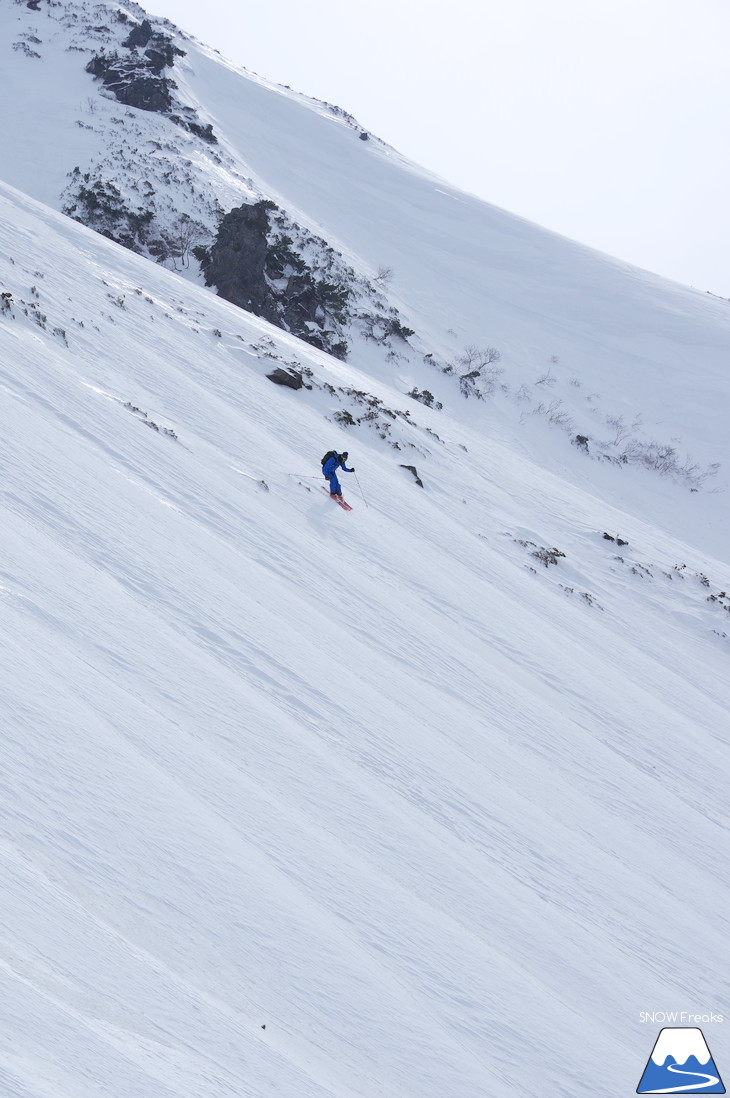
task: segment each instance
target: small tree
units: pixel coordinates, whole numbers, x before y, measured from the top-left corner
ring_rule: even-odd
[[[383,290],[388,289],[392,280],[394,272],[392,267],[386,266],[380,266],[374,279],[373,278],[373,283]]]
[[[180,269],[188,268],[190,263],[190,255],[206,233],[203,226],[192,219],[184,212],[173,224],[165,235],[165,242],[168,244],[176,271],[180,263]]]
[[[501,353],[494,347],[481,348],[475,345],[468,345],[452,365],[458,374],[461,392],[465,397],[474,396],[478,399],[482,399],[496,390],[498,377],[503,374],[504,370],[496,365],[501,360]]]

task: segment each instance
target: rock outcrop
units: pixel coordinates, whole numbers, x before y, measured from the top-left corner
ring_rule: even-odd
[[[123,105],[169,116],[172,121],[210,143],[218,142],[210,124],[201,124],[194,110],[176,102],[174,93],[178,85],[165,72],[174,66],[175,58],[184,56],[185,52],[175,45],[169,36],[154,28],[148,19],[133,27],[120,46],[128,53],[115,52],[96,54],[86,66],[86,71],[101,81]]]
[[[274,203],[264,200],[233,209],[223,218],[215,241],[203,259],[202,265],[207,285],[216,287],[219,296],[295,335],[307,342],[340,358],[346,357],[347,345],[343,337],[343,326],[348,319],[347,306],[351,292],[346,283],[320,277],[294,248],[291,238],[272,229],[270,213],[277,209]]]

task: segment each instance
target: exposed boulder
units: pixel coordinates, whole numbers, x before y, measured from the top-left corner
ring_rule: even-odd
[[[415,480],[416,484],[422,488],[424,488],[424,484],[418,474],[417,470],[415,466],[402,464],[400,467],[412,473]]]
[[[127,38],[122,44],[126,48],[146,47],[153,35],[153,31],[152,26],[149,20],[145,19],[141,24],[134,26]]]
[[[111,90],[119,102],[141,110],[164,114],[170,111],[173,103],[172,94],[173,82],[165,77],[158,75],[146,59],[132,58],[121,58],[117,53],[107,55],[103,54],[93,57],[86,67],[86,71],[101,80],[103,84]]]
[[[304,386],[303,375],[298,371],[293,369],[289,370],[281,368],[277,368],[271,373],[266,375],[269,380],[278,385],[282,385],[297,390]]]

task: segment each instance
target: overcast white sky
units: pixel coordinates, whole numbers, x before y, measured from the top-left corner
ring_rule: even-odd
[[[339,0],[262,0],[245,6],[236,0],[142,0],[152,13],[166,16],[243,67],[348,110],[364,126],[419,163],[482,198],[572,238],[695,287],[730,297],[730,141],[730,3],[726,0],[483,0],[372,0],[351,5]]]

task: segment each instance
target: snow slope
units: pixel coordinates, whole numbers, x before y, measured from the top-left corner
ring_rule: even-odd
[[[220,139],[211,147],[158,114],[119,107],[83,69],[88,59],[145,15],[134,3],[42,2],[0,5],[1,72],[14,108],[0,114],[0,343],[1,717],[0,1092],[10,1098],[261,1098],[483,1098],[528,1094],[601,1098],[634,1092],[656,1035],[638,1023],[639,1010],[728,1011],[727,665],[730,637],[728,482],[729,306],[578,246],[452,189],[360,130],[345,114],[237,69],[164,21],[156,21],[187,53],[175,62],[176,93]],[[145,169],[161,216],[186,212],[212,227],[220,209],[268,196],[302,226],[324,237],[364,279],[392,267],[386,296],[416,333],[393,354],[354,333],[349,363],[338,362],[164,269],[125,251],[57,213],[73,168],[103,172],[131,196]],[[501,373],[488,400],[464,399],[453,373],[469,345],[498,347]],[[330,504],[317,477],[319,456],[332,446],[349,450],[359,480],[343,475],[350,515]],[[620,455],[652,440],[675,453],[666,476]],[[308,389],[275,388],[265,375],[281,364],[302,369]],[[729,1054],[722,1027],[705,1033],[721,1072]],[[428,409],[407,394],[428,388],[444,410]]]
[[[397,425],[404,446],[414,443],[422,491],[377,434],[354,437],[329,422],[336,400],[323,385],[367,386],[395,406],[400,395],[4,187],[0,220],[0,278],[13,303],[0,317],[2,394],[2,753],[1,1088],[10,1098],[263,1095],[469,1098],[529,1093],[612,1096],[635,1088],[647,1052],[636,1012],[649,1004],[720,1008],[727,996],[728,884],[722,868],[727,844],[727,611],[717,599],[729,566],[556,476],[477,428],[420,407]],[[348,446],[369,506],[349,480],[350,515],[331,505],[314,478],[320,449]],[[265,380],[275,353],[311,368],[313,389],[290,392]],[[644,474],[616,469],[639,493]],[[561,551],[551,565],[531,555],[542,548]],[[604,528],[630,542],[621,549],[601,537]],[[433,423],[445,439],[439,446],[424,431]]]

